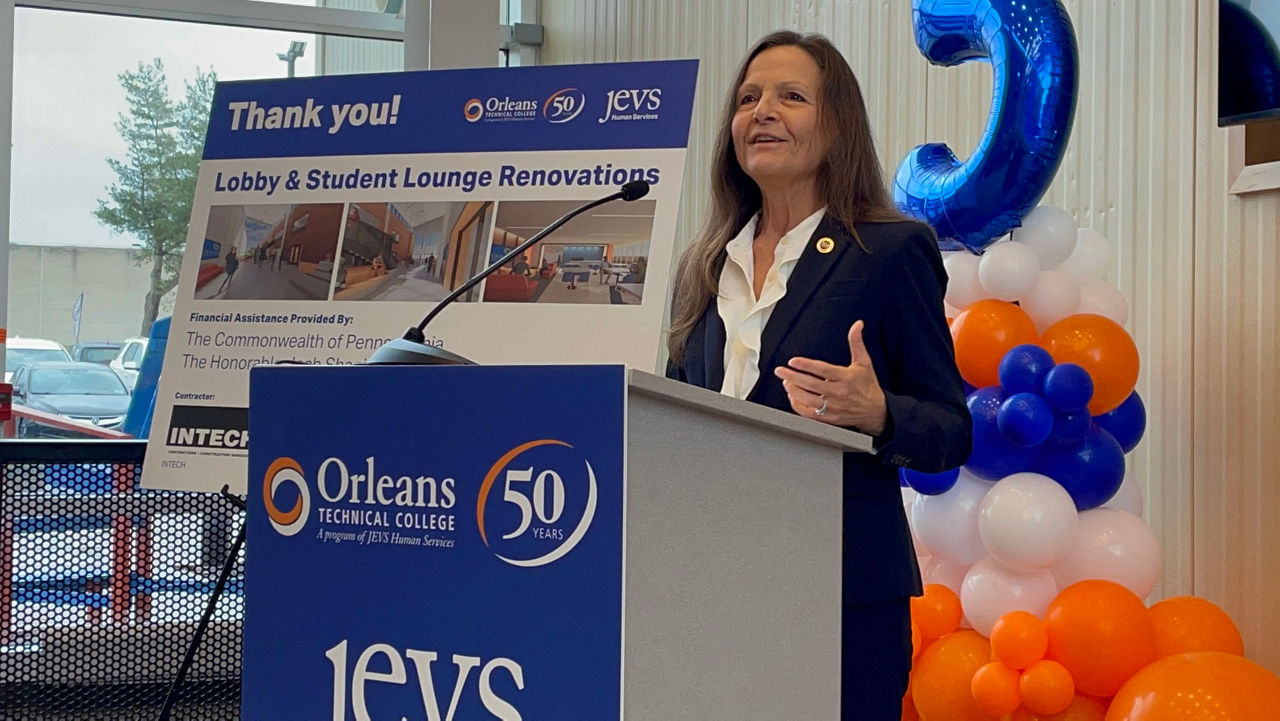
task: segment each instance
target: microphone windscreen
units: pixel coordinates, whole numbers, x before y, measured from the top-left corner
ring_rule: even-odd
[[[641,180],[625,183],[620,189],[621,197],[624,201],[633,201],[643,197],[649,192],[650,186],[648,182]]]

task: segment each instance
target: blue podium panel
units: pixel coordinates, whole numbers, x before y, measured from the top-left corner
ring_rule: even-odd
[[[625,375],[622,366],[456,367],[297,367],[260,367],[251,372],[248,546],[242,716],[248,719],[382,720],[617,719],[621,714]]]

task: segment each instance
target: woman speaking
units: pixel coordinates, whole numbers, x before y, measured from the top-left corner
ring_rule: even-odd
[[[843,475],[842,719],[898,721],[911,663],[909,598],[922,590],[899,490],[898,467],[934,473],[963,464],[969,452],[971,424],[943,310],[945,274],[931,229],[896,212],[884,185],[860,88],[844,57],[823,37],[779,31],[764,38],[748,53],[733,84],[717,138],[711,181],[712,202],[704,228],[683,256],[678,269],[668,348],[669,377],[873,436],[876,454],[846,454]]]

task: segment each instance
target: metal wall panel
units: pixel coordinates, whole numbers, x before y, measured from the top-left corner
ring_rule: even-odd
[[[1242,627],[1252,657],[1280,670],[1280,626],[1264,627],[1264,608],[1280,596],[1280,524],[1269,520],[1280,508],[1280,429],[1269,411],[1280,405],[1274,358],[1279,357],[1276,230],[1280,201],[1274,191],[1242,200],[1226,194],[1226,133],[1216,128],[1216,0],[1067,0],[1081,52],[1081,89],[1073,135],[1060,171],[1045,200],[1073,212],[1080,224],[1103,232],[1116,246],[1111,278],[1131,302],[1129,329],[1139,348],[1143,366],[1138,388],[1148,407],[1146,439],[1130,457],[1129,468],[1145,485],[1148,520],[1162,543],[1164,572],[1154,597],[1194,593],[1223,604]],[[955,68],[931,68],[914,47],[908,0],[721,0],[687,3],[670,0],[543,0],[547,62],[699,56],[702,66],[680,225],[682,241],[690,237],[705,205],[707,162],[719,101],[747,44],[779,26],[824,32],[844,51],[863,85],[887,177],[911,146],[945,140],[962,157],[972,152],[980,138],[991,103],[991,68],[978,62]],[[615,24],[584,37],[580,34],[611,7],[618,7]]]

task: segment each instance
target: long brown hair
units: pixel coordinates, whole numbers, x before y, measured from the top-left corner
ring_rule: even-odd
[[[737,106],[737,95],[751,61],[763,51],[777,46],[796,46],[806,51],[818,65],[822,81],[819,100],[820,125],[829,145],[818,171],[817,184],[829,213],[857,238],[855,222],[894,222],[906,218],[893,205],[883,179],[860,86],[845,59],[827,38],[819,34],[802,34],[791,31],[777,31],[761,39],[742,61],[725,105],[715,145],[711,178],[711,204],[702,229],[683,255],[678,267],[668,343],[669,357],[677,364],[683,361],[684,347],[689,334],[704,312],[708,302],[718,294],[718,280],[725,261],[725,246],[761,207],[761,190],[739,165],[732,142],[731,125]]]

